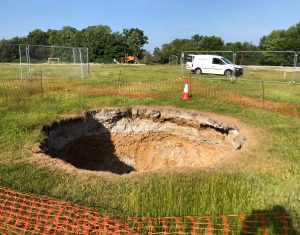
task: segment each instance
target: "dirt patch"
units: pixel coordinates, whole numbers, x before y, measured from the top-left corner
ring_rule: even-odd
[[[43,131],[45,138],[40,147],[43,157],[49,159],[59,159],[60,163],[68,164],[78,169],[101,172],[108,172],[116,174],[151,171],[160,169],[177,167],[211,167],[229,159],[242,151],[246,144],[246,136],[242,135],[237,126],[219,121],[199,112],[168,108],[154,108],[137,107],[128,109],[108,108],[91,110],[80,116],[73,115],[44,126]]]

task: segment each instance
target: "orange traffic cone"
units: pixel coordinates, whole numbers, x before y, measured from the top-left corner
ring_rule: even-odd
[[[182,100],[188,100],[189,98],[189,91],[188,84],[188,80],[186,80],[184,85],[184,89],[182,95]]]

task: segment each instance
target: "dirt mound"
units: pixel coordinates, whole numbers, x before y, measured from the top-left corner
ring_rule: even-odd
[[[43,127],[45,138],[40,147],[41,151],[53,158],[58,158],[78,168],[93,171],[107,171],[113,173],[122,174],[136,171],[140,172],[172,167],[205,167],[214,165],[226,159],[242,148],[246,138],[240,135],[239,130],[236,126],[222,123],[212,119],[201,113],[177,109],[165,108],[144,108],[140,107],[125,109],[109,108],[86,111],[85,115],[71,117],[59,120]]]

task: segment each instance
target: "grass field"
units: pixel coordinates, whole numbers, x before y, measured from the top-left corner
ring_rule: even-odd
[[[40,81],[35,81],[29,86],[26,94],[19,99],[20,91],[15,84],[5,79],[19,76],[18,66],[0,64],[0,90],[4,98],[14,91],[14,99],[6,99],[0,107],[0,185],[27,192],[39,194],[95,208],[110,215],[119,217],[148,215],[152,216],[183,215],[211,215],[245,213],[260,210],[268,210],[278,204],[291,213],[300,213],[300,149],[299,145],[300,127],[300,85],[265,83],[265,99],[285,106],[296,105],[296,115],[290,116],[271,110],[236,103],[224,102],[223,93],[218,96],[196,96],[188,102],[181,102],[179,90],[173,93],[167,90],[168,96],[151,96],[139,97],[116,94],[77,95],[89,90],[106,86],[110,89],[118,89],[118,82],[126,83],[135,82],[142,83],[141,89],[149,83],[179,79],[180,66],[131,66],[91,65],[91,78],[88,86],[80,86],[84,81],[77,79],[55,80],[63,92],[56,93],[48,88],[50,83],[47,79],[47,73],[44,74],[43,97],[40,91]],[[65,172],[54,167],[47,167],[32,158],[32,146],[42,140],[40,130],[43,124],[54,120],[61,115],[79,113],[85,109],[107,106],[127,107],[135,105],[157,105],[189,108],[231,116],[239,119],[256,130],[258,142],[252,152],[221,168],[204,170],[147,173],[113,178],[107,178],[90,174],[78,174],[74,172]],[[195,77],[194,80],[204,80],[205,84],[212,85],[209,94],[217,93],[224,90],[245,97],[262,98],[262,83],[252,82],[211,80]],[[271,80],[274,72],[264,72],[256,78]],[[64,77],[65,72],[57,69],[58,76],[51,72],[52,79]],[[247,79],[246,71],[243,79]],[[67,74],[66,79],[72,76]]]

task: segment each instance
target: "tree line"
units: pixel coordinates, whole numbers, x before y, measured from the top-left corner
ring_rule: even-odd
[[[137,28],[124,29],[122,32],[113,32],[109,26],[99,25],[91,26],[81,30],[68,26],[63,27],[61,30],[54,30],[50,29],[45,32],[39,29],[34,30],[24,37],[16,37],[6,40],[4,39],[0,41],[0,61],[14,61],[18,59],[18,52],[11,51],[16,49],[6,45],[15,44],[45,45],[54,46],[87,47],[89,50],[89,59],[91,62],[104,63],[112,63],[114,58],[118,59],[123,58],[126,54],[135,56],[141,58],[143,51],[143,46],[148,42],[148,38],[143,31]]]
[[[54,30],[50,29],[45,32],[39,29],[34,30],[24,37],[16,37],[6,40],[0,40],[0,61],[13,61],[18,59],[18,54],[10,52],[8,47],[4,46],[8,44],[54,45],[60,46],[89,47],[89,59],[91,62],[106,63],[112,63],[114,58],[119,59],[123,58],[125,54],[136,56],[144,62],[151,64],[163,64],[168,63],[171,56],[179,60],[182,51],[276,51],[300,51],[300,22],[285,30],[274,30],[268,35],[261,37],[259,44],[255,45],[250,42],[231,42],[225,43],[221,37],[215,36],[205,36],[197,34],[188,39],[175,39],[171,42],[163,44],[161,48],[156,47],[152,53],[143,49],[144,45],[148,43],[148,38],[141,29],[135,28],[125,29],[121,32],[113,32],[109,26],[102,25],[90,26],[81,30],[72,27],[66,26],[59,30]],[[261,58],[255,62],[259,64],[278,65],[290,65],[293,59],[290,55],[280,54],[270,54],[264,53]],[[253,61],[255,59],[253,54]]]
[[[197,34],[188,39],[176,39],[169,43],[163,44],[161,48],[156,47],[152,55],[150,53],[146,53],[145,55],[149,63],[168,63],[171,56],[173,56],[179,60],[182,51],[293,51],[297,52],[300,51],[300,22],[286,30],[274,30],[269,35],[263,36],[260,40],[259,45],[255,45],[250,42],[233,42],[225,43],[221,37],[213,36],[204,36]],[[273,65],[292,65],[295,56],[291,53],[283,54],[262,53],[259,59],[254,57],[258,55],[253,54],[249,54],[247,59],[253,63]],[[241,60],[241,58],[237,58],[237,60]]]

